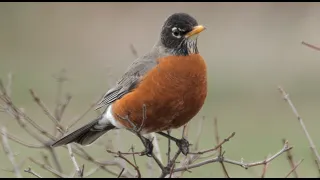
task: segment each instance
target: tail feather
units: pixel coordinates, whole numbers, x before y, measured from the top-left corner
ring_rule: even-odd
[[[52,147],[56,147],[74,142],[83,145],[88,145],[95,141],[96,140],[105,133],[110,130],[115,128],[112,124],[104,125],[106,127],[101,128],[97,128],[100,118],[97,118],[97,119],[87,124],[71,133],[58,140],[51,145]]]

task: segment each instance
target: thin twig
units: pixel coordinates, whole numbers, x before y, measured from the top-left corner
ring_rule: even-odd
[[[7,96],[11,98],[12,92],[12,75],[11,71],[8,75],[8,80],[6,88]]]
[[[120,169],[125,168],[125,164],[122,164],[122,162],[116,161],[98,161],[95,159],[81,147],[76,144],[73,144],[78,148],[73,150],[75,150],[74,153],[78,155],[80,157],[86,160],[87,160],[92,163],[99,166],[100,168],[101,169],[115,176],[119,175],[118,174],[117,172],[113,171],[106,167],[104,166],[109,166],[113,165],[119,167]],[[125,173],[121,176],[126,177],[132,177],[134,176],[132,172],[126,170],[127,173]],[[64,146],[63,146],[63,147],[67,148]],[[79,152],[80,150],[81,152],[81,153]]]
[[[55,78],[57,80],[58,84],[57,88],[56,103],[55,102],[56,106],[54,111],[55,115],[55,117],[59,122],[61,119],[61,113],[60,104],[62,103],[60,103],[62,91],[63,83],[67,81],[68,79],[65,74],[67,70],[63,69],[57,74],[59,75],[54,75],[53,78]]]
[[[6,134],[8,138],[9,139],[19,144],[29,148],[37,148],[39,149],[44,148],[47,146],[41,145],[30,144],[25,142],[24,142],[8,132],[6,133],[8,134]]]
[[[85,174],[82,176],[85,178],[90,176],[97,172],[100,168],[101,169],[100,165],[99,167],[92,168],[91,170],[90,170]]]
[[[171,142],[170,138],[166,138],[168,139],[168,143],[167,158],[167,166],[169,164],[171,157],[170,158],[171,150]],[[171,130],[169,130],[168,129],[167,133],[170,137],[170,134]]]
[[[62,169],[60,161],[59,162],[58,157],[56,153],[55,149],[51,148],[53,147],[49,147],[47,148],[51,155],[56,166],[58,171],[61,173],[62,171]]]
[[[79,167],[78,163],[77,163],[74,155],[72,151],[71,145],[69,143],[67,146],[69,154],[74,166],[76,171],[78,175],[78,177],[82,177],[83,174],[82,173],[81,169]]]
[[[141,178],[141,174],[138,166],[135,165],[121,154],[120,150],[118,153],[118,157],[123,159],[128,163],[135,169],[137,173],[137,177],[140,178]]]
[[[265,163],[262,171],[261,178],[265,178],[266,173],[269,163]],[[265,162],[267,160],[269,156],[268,155],[265,159]],[[288,151],[287,150],[287,152],[288,152]]]
[[[285,178],[289,177],[291,173],[295,171],[297,167],[301,164],[304,159],[301,159],[290,171],[285,177]]]
[[[235,132],[232,133],[225,139],[216,146],[213,148],[197,152],[193,153],[195,152],[191,152],[188,154],[204,154],[210,152],[215,151],[221,147],[224,143],[228,142],[231,138],[235,136]]]
[[[171,168],[169,178],[172,178],[174,167],[175,169],[175,164],[174,162]]]
[[[58,127],[64,131],[64,128],[60,123],[50,111],[43,102],[36,94],[34,91],[35,90],[29,89],[30,93],[34,100],[40,107],[53,123],[54,123],[56,127]]]
[[[61,178],[69,178],[68,176],[61,173],[51,167],[36,160],[30,157],[29,160],[34,163],[41,167],[42,168],[48,171],[49,172],[50,172],[54,175]]]
[[[92,110],[96,104],[97,103],[92,103],[88,108],[85,112],[84,110],[84,113],[79,116],[78,117],[73,119],[69,124],[66,129],[70,129],[71,128],[77,123],[86,115],[90,112],[91,108]]]
[[[31,135],[36,139],[41,142],[45,144],[45,141],[42,139],[36,134],[31,132],[31,130],[27,130],[26,128],[26,124],[22,121],[22,119],[27,121],[36,129],[43,135],[51,139],[51,140],[55,140],[56,138],[50,134],[43,128],[40,126],[33,120],[29,117],[21,110],[14,105],[11,100],[8,96],[3,95],[4,97],[2,98],[5,102],[7,106],[8,108],[9,106],[8,114],[12,115],[18,122],[20,126],[24,129]],[[3,94],[6,94],[4,91]],[[1,91],[1,87],[0,89]]]
[[[297,178],[298,178],[298,175],[294,168],[295,164],[294,163],[293,157],[291,153],[291,150],[290,150],[288,151],[287,152],[287,158],[291,167],[291,169],[294,169],[293,172],[294,177]],[[283,138],[283,145],[286,141],[285,138],[284,140]]]
[[[131,152],[125,153],[127,152],[121,152],[121,154],[125,156],[126,155],[140,155],[144,152],[142,151],[140,152]],[[110,151],[112,150],[106,150],[108,153],[117,155],[118,153],[119,152]]]
[[[314,162],[319,174],[318,178],[320,178],[320,164],[318,163],[317,158],[316,158],[314,153],[313,152],[311,147],[310,146],[311,154],[312,156],[314,161],[312,162]]]
[[[287,94],[283,88],[279,86],[279,89],[283,96],[283,97],[287,103],[288,101],[288,103],[291,108],[293,112],[297,118],[307,138],[309,142],[311,148],[317,160],[318,164],[320,164],[320,157],[316,149],[316,147],[311,137],[308,132],[306,127],[303,121],[303,120],[299,114],[297,110],[293,104],[290,98],[289,99],[289,94]]]
[[[19,167],[16,165],[14,155],[9,145],[5,127],[3,127],[1,128],[2,134],[2,142],[3,148],[10,161],[13,166],[15,174],[17,178],[22,178],[22,175],[21,175]]]
[[[125,169],[123,167],[117,178],[120,178],[123,173]]]
[[[198,154],[190,154],[190,152],[187,156],[186,155],[182,161],[181,160],[180,166],[187,166],[191,164],[197,160],[202,156]],[[193,146],[193,151],[198,151],[200,139],[202,133],[204,121],[205,120],[205,116],[203,116],[202,120],[199,122],[198,131],[195,142],[195,146]],[[177,176],[179,177],[180,179],[183,175],[185,171],[182,171],[180,175]],[[208,158],[207,156],[206,158]]]
[[[59,111],[58,117],[56,117],[57,120],[61,122],[63,114],[64,114],[65,110],[69,104],[72,98],[72,96],[68,94],[67,94],[64,102],[63,102]]]
[[[320,51],[320,48],[318,47],[305,42],[302,42],[302,44],[315,50]]]
[[[217,157],[207,160],[191,165],[187,167],[183,167],[177,168],[173,171],[175,172],[184,171],[188,169],[196,168],[202,166],[206,164],[223,161],[223,162],[235,165],[237,165],[246,169],[247,169],[254,166],[262,165],[268,163],[273,160],[279,156],[283,153],[293,148],[291,147],[289,147],[287,143],[286,143],[281,150],[269,158],[265,160],[251,163],[246,163],[228,159],[226,158]]]
[[[26,161],[26,159],[24,159],[19,163],[18,162],[17,166],[20,170],[22,166],[23,167]],[[15,172],[14,168],[11,169],[1,168],[1,170],[8,172],[14,173]],[[15,154],[14,156],[16,156]]]
[[[220,141],[219,133],[218,128],[218,121],[216,117],[214,119],[215,135],[216,139],[216,143],[219,144]],[[223,171],[226,178],[230,178],[230,177],[223,162],[224,161],[220,161],[221,166]],[[225,141],[226,143],[226,139],[220,143],[221,145],[218,147],[219,151],[219,157],[223,158],[222,150],[222,146],[221,146]],[[235,131],[232,135],[231,133],[231,137],[233,137],[235,135]]]
[[[135,159],[135,154],[132,154],[132,155],[134,162],[135,166],[137,166],[136,157]],[[131,149],[132,152],[134,152],[134,146],[132,145],[130,149]]]
[[[48,157],[45,153],[41,151],[42,152],[40,152],[43,158],[45,164],[51,167],[53,167],[51,165]]]
[[[31,174],[38,178],[42,178],[39,174],[35,173],[29,166],[28,169],[25,169],[24,172]]]

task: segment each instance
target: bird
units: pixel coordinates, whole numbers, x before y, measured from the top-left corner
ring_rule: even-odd
[[[56,147],[71,143],[75,143],[86,146],[91,144],[107,132],[114,129],[127,129],[137,134],[145,145],[146,149],[146,154],[150,156],[153,147],[151,141],[141,135],[151,133],[157,133],[174,141],[185,156],[189,151],[189,143],[185,138],[179,139],[171,136],[163,132],[182,127],[197,115],[203,106],[207,96],[207,67],[204,58],[200,55],[197,44],[199,34],[204,31],[206,27],[198,24],[197,20],[188,13],[178,12],[180,13],[174,13],[167,17],[160,31],[159,36],[156,42],[149,52],[135,59],[119,79],[104,95],[96,105],[96,109],[105,108],[105,110],[95,119],[67,135],[54,142],[51,146]]]

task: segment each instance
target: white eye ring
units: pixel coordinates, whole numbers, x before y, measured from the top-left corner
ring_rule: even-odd
[[[181,38],[180,31],[180,27],[178,31],[178,28],[174,27],[172,29],[172,35],[177,38]]]

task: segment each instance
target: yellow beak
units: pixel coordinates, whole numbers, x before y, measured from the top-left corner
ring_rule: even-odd
[[[207,28],[203,27],[205,26],[199,25],[197,26],[195,26],[192,31],[191,31],[184,36],[187,38],[188,38],[194,35],[198,34]]]

